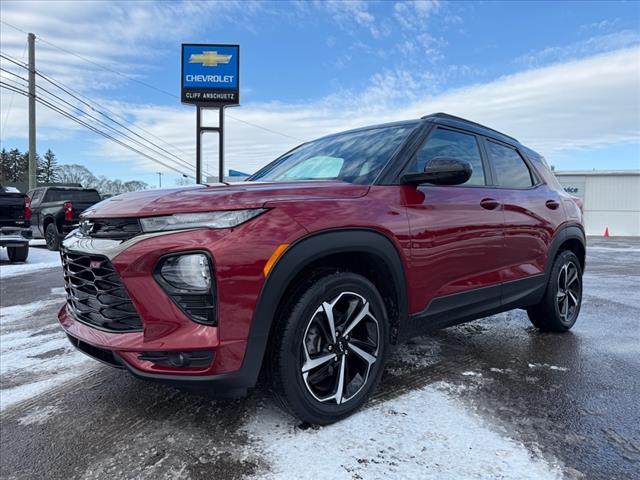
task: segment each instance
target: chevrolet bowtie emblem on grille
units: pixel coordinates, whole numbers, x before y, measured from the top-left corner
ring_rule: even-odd
[[[82,220],[80,224],[80,229],[81,233],[86,234],[90,234],[92,233],[95,226],[95,223],[88,220]]]
[[[214,67],[220,64],[228,64],[233,56],[231,55],[222,55],[217,53],[217,51],[205,51],[201,54],[191,54],[189,59],[189,63],[200,63],[204,66],[209,67]]]

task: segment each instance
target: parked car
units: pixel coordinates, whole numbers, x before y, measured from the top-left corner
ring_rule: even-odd
[[[80,213],[101,200],[99,193],[94,189],[86,189],[79,187],[47,186],[33,189],[26,194],[31,198],[32,219],[31,226],[34,238],[45,238],[47,249],[55,251],[59,249],[61,239],[75,228],[78,223]]]
[[[12,187],[4,187],[0,184],[0,247],[6,247],[10,262],[24,262],[28,258],[29,248],[29,241],[32,237],[30,226],[31,211],[29,197]]]
[[[542,157],[513,138],[472,122],[441,113],[419,119],[359,129],[307,142],[280,157],[241,184],[203,186],[136,192],[105,201],[83,213],[79,230],[64,240],[62,252],[68,298],[58,317],[71,342],[84,353],[141,378],[188,386],[206,386],[221,395],[244,395],[263,371],[279,402],[301,420],[325,425],[351,414],[369,398],[379,382],[390,347],[416,335],[515,308],[525,308],[533,324],[543,331],[565,332],[573,326],[580,310],[585,253],[585,237],[580,206],[564,191]]]

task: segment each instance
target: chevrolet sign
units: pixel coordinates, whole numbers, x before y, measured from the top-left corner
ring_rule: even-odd
[[[182,44],[181,102],[210,107],[239,104],[239,45],[209,44]]]

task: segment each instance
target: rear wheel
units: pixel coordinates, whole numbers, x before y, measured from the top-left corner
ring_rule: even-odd
[[[29,249],[29,244],[21,247],[7,247],[7,252],[10,262],[23,262],[27,260]]]
[[[59,250],[60,246],[60,237],[56,227],[54,223],[49,223],[46,228],[45,233],[45,240],[47,249],[54,251]]]
[[[270,371],[275,396],[287,410],[304,421],[320,425],[332,423],[353,413],[369,398],[380,380],[388,344],[389,329],[384,303],[374,285],[362,276],[351,273],[335,273],[320,278],[297,293],[298,297],[291,300],[278,322],[271,350]]]
[[[530,320],[536,327],[544,331],[566,332],[575,324],[580,310],[582,297],[582,271],[580,263],[576,255],[570,251],[562,251],[554,262],[545,294],[541,303],[528,309],[527,312]]]

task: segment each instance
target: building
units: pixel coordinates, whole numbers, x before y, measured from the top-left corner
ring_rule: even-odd
[[[587,235],[595,235],[602,236],[607,228],[610,236],[640,236],[640,170],[628,170],[626,171],[558,171],[554,172],[561,184],[567,192],[582,199],[584,203],[584,218]]]

